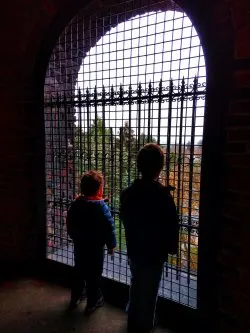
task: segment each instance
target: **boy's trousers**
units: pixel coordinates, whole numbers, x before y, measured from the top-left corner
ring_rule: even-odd
[[[96,250],[91,252],[91,248],[87,251],[81,246],[77,246],[75,243],[74,249],[75,267],[74,265],[71,293],[71,297],[76,299],[80,298],[84,288],[86,287],[87,296],[87,300],[89,305],[94,305],[102,297],[101,288],[101,280],[103,268],[104,252],[103,248]]]
[[[154,324],[155,311],[158,294],[159,284],[161,279],[163,268],[163,263],[149,264],[143,263],[145,264],[135,262],[132,260],[130,261],[131,279],[131,283],[129,299],[128,310],[128,333],[149,333],[152,331]]]

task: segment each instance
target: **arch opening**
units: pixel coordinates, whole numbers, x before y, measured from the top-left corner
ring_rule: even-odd
[[[48,258],[71,265],[73,264],[73,253],[72,244],[66,233],[65,219],[68,206],[79,190],[79,180],[82,173],[90,169],[97,169],[103,172],[105,177],[105,192],[115,218],[118,243],[118,249],[113,261],[106,256],[104,268],[104,276],[129,285],[130,274],[126,256],[126,249],[124,231],[119,218],[119,198],[121,190],[131,183],[138,175],[136,169],[136,152],[147,142],[157,142],[163,147],[166,157],[166,164],[159,180],[164,184],[173,186],[177,189],[173,192],[180,219],[180,239],[179,256],[170,258],[165,268],[159,292],[161,296],[196,309],[197,303],[197,279],[199,224],[199,202],[203,128],[206,87],[206,70],[203,52],[199,37],[191,21],[183,11],[172,3],[170,8],[166,8],[159,2],[157,7],[143,7],[138,14],[138,8],[124,10],[118,6],[111,9],[108,14],[94,14],[87,21],[81,13],[71,22],[62,34],[52,54],[47,73],[45,85],[46,168],[47,202],[47,218]]]

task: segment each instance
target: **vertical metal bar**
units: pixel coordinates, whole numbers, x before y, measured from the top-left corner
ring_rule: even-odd
[[[98,107],[97,98],[97,88],[95,85],[94,94],[94,104],[95,120],[95,169],[98,170],[98,120],[97,105]]]
[[[68,147],[69,149],[68,144],[68,119],[67,114],[68,112],[66,95],[64,94],[64,119],[65,137],[65,149],[64,153],[65,159],[64,164],[66,161],[66,165],[64,165],[64,168],[65,172],[63,177],[66,177],[66,192],[66,196],[64,204],[64,209],[68,207],[69,195],[69,181],[68,166],[69,168],[68,159],[69,156]],[[71,103],[69,107],[73,107],[73,102],[72,104]],[[64,227],[66,233],[66,224]],[[71,159],[72,161],[72,156]],[[63,178],[64,179],[65,181],[65,178]],[[63,186],[64,188],[64,183]]]
[[[114,128],[114,132],[114,133],[113,133],[113,128],[111,128],[111,170],[112,168],[111,177],[111,195],[112,205],[112,209],[116,211],[116,199],[115,201],[116,193],[116,172],[117,174],[116,167],[116,134],[115,137],[114,138],[114,134],[115,132],[116,133],[116,113],[115,111],[115,116],[113,121],[112,124]],[[111,86],[110,95],[110,108],[112,111],[110,111],[110,118],[112,117],[111,115],[113,111],[112,107],[116,105],[115,104],[114,98],[115,98],[113,85]],[[114,214],[115,223],[116,221],[116,214]]]
[[[109,186],[108,196],[110,199],[112,190],[111,188],[112,178],[111,172],[110,174],[112,160],[111,159],[111,146],[112,144],[111,139],[112,141],[111,134],[111,130],[110,132],[111,124],[111,109],[110,96],[111,92],[110,88],[110,77],[109,79],[109,83],[108,88],[109,86],[108,98],[106,98],[106,102],[108,106],[108,121],[106,125],[108,127],[107,132],[108,134],[109,132],[108,139],[108,155],[107,153],[108,161],[108,166],[107,166],[109,178],[108,179],[108,188]],[[107,174],[106,177],[107,179]]]
[[[114,128],[114,132],[116,135],[113,137],[114,141],[114,153],[113,157],[114,165],[114,173],[113,177],[114,181],[114,199],[113,203],[114,205],[114,209],[116,212],[119,211],[120,195],[120,191],[118,190],[119,186],[119,179],[118,175],[119,171],[119,135],[117,135],[117,116],[116,107],[115,108],[115,115]],[[119,221],[119,214],[114,214],[115,219],[116,235],[117,233],[118,227],[120,222]]]
[[[168,115],[167,135],[167,140],[166,159],[166,172],[167,186],[171,185],[170,184],[170,166],[171,160],[170,162],[171,154],[171,139],[172,119],[172,113],[173,93],[173,81],[171,78],[169,88],[169,96]],[[166,277],[168,277],[168,263],[166,263]],[[178,264],[176,268],[177,270],[178,268]]]
[[[114,88],[112,84],[111,88],[110,99],[110,105],[113,106],[115,105],[114,98]]]
[[[89,140],[89,144],[90,142],[88,149],[89,153],[88,153],[90,157],[90,169],[93,169],[95,166],[95,160],[93,159],[92,148],[95,154],[94,134],[95,135],[93,130],[94,128],[95,123],[94,123],[92,128],[92,121],[91,117],[92,111],[93,99],[91,98],[93,94],[90,94],[90,98],[89,113],[88,125],[89,131],[89,136],[88,134]]]
[[[167,142],[166,161],[166,170],[167,186],[171,185],[170,184],[170,175],[171,157],[171,138],[172,120],[172,112],[173,94],[173,81],[171,78],[169,88],[169,96],[168,115],[167,136]]]
[[[119,174],[120,177],[119,182],[119,191],[120,197],[122,192],[123,186],[123,149],[123,137],[124,139],[123,127],[120,127],[120,146],[119,167],[120,167]],[[119,251],[120,249],[119,256],[119,260],[121,264],[121,259],[122,239],[122,224],[120,218],[119,221]]]
[[[68,186],[71,193],[67,195],[68,197],[68,207],[75,194],[75,188],[77,176],[76,156],[75,141],[75,123],[73,120],[75,117],[76,110],[75,91],[76,86],[75,86],[70,79],[71,90],[70,93],[70,104],[67,109],[68,113],[66,116],[65,121],[67,125],[67,130],[68,136],[66,141],[67,149],[70,153],[68,156],[69,160],[68,165],[66,170],[67,176],[67,188]],[[74,67],[73,66],[73,62],[75,51],[75,46],[78,53],[78,43],[73,45],[74,41],[73,40],[73,23],[75,20],[71,22],[70,37],[70,51],[71,55],[70,68]],[[65,230],[67,237],[67,262],[69,265],[69,260],[73,258],[73,253],[72,249],[70,250],[69,246],[67,230],[66,223],[66,215],[65,217]],[[78,34],[78,18],[76,18],[76,30]],[[71,175],[69,172],[71,167]],[[67,211],[66,209],[65,215]]]
[[[87,105],[89,103],[88,98],[88,87],[86,90],[83,112],[84,112],[83,117],[83,151],[82,149],[81,154],[83,161],[83,166],[84,170],[82,172],[87,170],[87,152],[86,148],[87,134],[87,123],[86,119]]]
[[[84,108],[85,107],[84,102],[85,102],[84,97],[85,85],[83,80],[82,85],[82,90],[83,96],[81,96],[80,104],[79,109],[80,129],[80,137],[81,135],[80,144],[80,149],[79,153],[80,161],[80,171],[76,178],[77,179],[78,193],[80,193],[80,178],[82,175],[85,169],[85,162],[84,164],[85,156],[85,134],[84,132],[85,128],[85,124],[82,122],[85,121],[84,116],[82,120],[82,111],[85,115]],[[75,54],[78,54],[80,48],[79,47],[79,40],[83,51],[86,47],[85,44],[86,40],[85,31],[85,22],[86,21],[82,20],[82,25],[81,30],[82,38],[81,42],[78,37],[77,40],[77,53]],[[80,27],[78,27],[78,21],[77,22],[77,36],[81,35],[80,34]],[[73,189],[73,193],[75,197],[75,192]],[[76,183],[74,180],[74,188]],[[83,74],[84,68],[82,71],[82,76]],[[77,20],[78,20],[78,16],[77,15]],[[81,44],[82,41],[82,46]]]
[[[183,137],[182,139],[183,133],[182,135],[183,129],[183,121],[184,103],[185,83],[184,78],[182,79],[181,88],[181,95],[180,100],[181,98],[180,114],[180,118],[179,135],[178,154],[178,164],[177,189],[177,209],[179,218],[181,215],[181,222],[183,222],[182,216],[181,201],[181,181],[182,183],[183,179],[181,179],[181,170],[183,166],[182,156],[182,152],[183,148],[182,145]]]
[[[176,188],[179,186],[177,184],[178,180],[178,176],[177,178],[178,172],[178,151],[177,153],[178,145],[178,134],[179,126],[178,122],[179,116],[179,87],[175,87],[178,88],[177,92],[173,94],[173,101],[177,101],[176,106],[176,118],[175,129],[174,146],[172,150],[172,145],[171,145],[173,160],[173,164],[172,168],[173,170],[173,182]],[[178,281],[179,277],[179,269],[181,270],[180,265],[181,267],[181,261],[180,257],[181,251],[181,243],[179,243],[179,247],[176,262],[176,278]],[[177,202],[178,196],[178,194],[176,195],[177,190],[175,193],[175,202]],[[180,282],[179,285],[179,302],[181,293],[180,288]],[[177,210],[178,218],[180,217],[179,215],[178,204],[177,206]],[[180,233],[182,233],[182,226],[180,229]]]
[[[111,192],[110,190],[111,198],[111,209],[113,212],[114,208],[114,178],[115,174],[114,161],[115,154],[114,147],[114,141],[113,132],[113,128],[110,127],[110,163],[110,168],[111,186]]]
[[[83,172],[83,158],[82,154],[83,150],[82,139],[83,135],[82,128],[82,114],[81,109],[82,105],[81,96],[81,91],[79,88],[78,95],[78,103],[79,121],[78,129],[79,133],[79,139],[77,143],[78,147],[77,146],[78,152],[77,151],[79,160],[78,165],[78,170],[79,174],[82,174]],[[79,167],[80,165],[80,169]]]
[[[141,100],[142,96],[142,86],[140,82],[138,86],[137,97],[137,101],[138,117],[138,141],[137,139],[138,145],[137,149],[139,152],[141,145],[141,104],[142,98]]]
[[[123,87],[124,86],[120,85],[119,98],[119,104],[122,105],[123,105],[124,91]]]
[[[161,124],[161,115],[162,99],[162,79],[161,79],[159,84],[158,97],[158,126],[157,141],[158,145],[160,144],[160,140]]]
[[[139,151],[141,146],[141,113],[142,95],[142,88],[141,81],[138,86],[137,97],[137,101],[138,119],[138,132],[137,147],[137,151]],[[135,164],[135,177],[139,178],[139,172]],[[145,109],[144,111],[144,117],[145,115]],[[136,164],[136,160],[134,163]],[[144,137],[143,140],[144,141]],[[144,142],[142,143],[144,144]],[[145,135],[144,136],[145,138]]]
[[[147,142],[149,143],[151,140],[151,111],[152,95],[152,84],[150,80],[148,91],[148,125]]]
[[[53,221],[54,225],[55,225],[53,238],[54,242],[54,250],[57,250],[58,240],[58,232],[57,228],[58,224],[58,220],[56,215],[56,211],[57,205],[56,207],[57,195],[57,189],[58,177],[57,172],[58,168],[57,155],[58,146],[57,141],[58,135],[58,131],[56,122],[57,112],[56,108],[57,108],[56,104],[57,100],[57,94],[54,99],[55,105],[54,103],[54,108],[52,116],[53,128],[53,156],[54,168],[53,172],[54,176],[53,199],[53,211],[54,209]],[[56,55],[54,52],[53,57],[53,66],[54,72],[57,68],[56,64],[58,61],[58,57],[56,60]],[[59,61],[60,79],[61,77],[61,64],[60,53],[59,55]],[[56,87],[56,77],[54,77],[54,87]],[[59,39],[58,44],[60,44],[61,40],[60,36]]]
[[[73,114],[72,116],[73,110],[75,113],[75,103],[73,102],[74,96],[73,98],[73,94],[71,94],[71,107],[68,109],[70,110],[68,119],[69,123],[68,125],[70,128],[71,138],[72,141],[71,142],[69,141],[71,153],[71,161],[69,166],[69,170],[67,170],[67,174],[71,169],[71,182],[72,180],[71,189],[71,200],[76,194],[76,181],[77,177],[75,161],[76,161],[76,150],[75,143],[76,145],[75,134],[75,125],[73,120],[74,118]],[[81,124],[80,127],[80,131],[82,134],[81,128]]]
[[[106,98],[105,93],[105,89],[103,86],[102,95],[102,172],[105,177],[106,161],[106,142],[105,125],[105,110]]]
[[[198,80],[196,76],[194,80],[193,94],[192,99],[193,97],[192,114],[191,136],[190,152],[189,169],[189,188],[188,209],[188,285],[190,282],[190,272],[191,252],[191,241],[192,219],[192,214],[193,192],[193,183],[194,161],[194,154],[195,138],[196,116],[197,94]]]
[[[72,26],[70,26],[69,33],[70,34],[65,34],[64,43],[65,49],[64,47],[65,52],[69,52],[70,54],[68,61],[69,67],[65,65],[65,75],[67,88],[66,92],[67,96],[72,96],[72,87],[69,79],[68,78],[69,69],[72,65],[72,53],[71,42],[70,38],[72,35]],[[62,145],[61,158],[61,173],[60,177],[65,181],[64,177],[65,165],[64,155],[65,147],[64,136],[66,135],[62,117],[63,117],[63,94],[62,96],[61,105],[62,109],[60,110],[61,116],[60,121],[62,130],[61,141]],[[61,206],[60,215],[61,215],[62,227],[62,236],[64,236],[64,226],[65,228],[63,212],[65,198],[64,185],[62,180]],[[69,250],[67,245],[66,250],[66,258],[68,258]],[[64,241],[63,238],[61,244],[63,245]],[[63,258],[64,257],[64,253],[62,253]],[[67,47],[69,49],[66,51]],[[65,95],[65,90],[64,93]]]
[[[56,173],[55,166],[55,158],[54,151],[55,147],[54,140],[54,118],[53,105],[54,105],[52,97],[50,97],[50,105],[51,125],[51,137],[50,135],[51,143],[51,154],[52,168],[51,172],[52,184],[52,190],[51,205],[52,210],[51,217],[53,228],[53,236],[52,234],[53,240],[53,245],[55,245],[55,241],[56,223],[55,218],[56,214],[55,205],[55,198],[56,184],[56,180],[55,171]]]
[[[129,88],[128,100],[129,108],[129,121],[128,125],[129,129],[128,148],[128,185],[130,185],[131,181],[131,141],[132,137],[131,120],[131,116],[132,98],[132,87],[130,83]]]
[[[182,194],[180,199],[181,203],[180,202],[181,207],[186,207],[186,205],[189,204],[185,201],[189,200],[186,197],[187,190],[186,185],[186,172],[187,174],[186,165],[187,165],[186,160],[186,153],[187,145],[186,147],[187,127],[187,98],[185,98],[186,105],[184,106],[183,104],[183,109],[185,109],[185,115],[183,111],[183,124],[182,128],[184,128],[182,134],[183,138],[182,145],[182,156],[181,154],[182,162],[181,182],[181,192]],[[182,215],[182,224],[186,223],[186,218],[184,210],[181,215]],[[186,256],[186,245],[184,247],[184,259]],[[185,233],[184,236],[183,241],[184,239],[186,244]],[[189,298],[189,287],[188,289],[188,300]],[[184,225],[183,229],[187,228]],[[186,96],[186,91],[185,94]]]
[[[147,137],[146,130],[146,103],[144,103],[143,106],[143,126],[142,137],[140,141],[141,145],[144,146],[146,142],[146,135]]]
[[[61,99],[58,93],[57,96],[57,116],[58,136],[58,148],[57,159],[59,163],[59,171],[57,176],[59,179],[59,224],[59,240],[61,246],[62,244],[62,229],[63,225],[61,217],[62,217],[62,163],[61,165],[62,155],[61,136],[60,115]]]
[[[91,107],[90,100],[90,96],[89,89],[87,89],[87,97],[86,95],[87,103],[87,149],[88,153],[87,156],[87,160],[88,170],[92,169],[91,168],[91,152],[90,148],[91,144],[90,131],[90,105]]]

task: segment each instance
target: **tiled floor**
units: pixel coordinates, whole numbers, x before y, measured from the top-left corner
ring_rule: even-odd
[[[47,284],[43,282],[32,280],[21,280],[23,281],[3,283],[0,287],[0,333],[68,333],[72,332],[81,333],[126,333],[126,315],[120,310],[107,305],[103,308],[98,310],[90,318],[86,318],[83,314],[84,308],[84,303],[71,315],[67,314],[65,310],[68,304],[69,292],[67,289],[57,286]],[[166,330],[157,328],[156,333],[171,333]]]

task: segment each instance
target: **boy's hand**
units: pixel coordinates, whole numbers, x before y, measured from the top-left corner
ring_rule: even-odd
[[[115,252],[115,248],[111,249],[108,249],[108,254],[112,256],[113,256]]]

